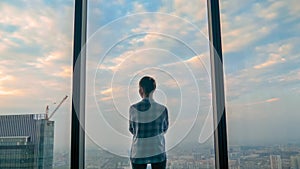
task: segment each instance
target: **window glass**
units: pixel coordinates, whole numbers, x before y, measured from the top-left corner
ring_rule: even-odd
[[[230,168],[258,168],[262,169],[269,168],[299,168],[297,161],[299,159],[300,149],[299,145],[300,141],[299,128],[298,122],[299,116],[298,104],[300,88],[299,47],[300,34],[299,33],[299,1],[294,0],[280,1],[246,1],[227,0],[221,1],[223,42],[223,46],[225,65],[228,130],[229,150]]]
[[[214,155],[212,134],[211,89],[209,49],[207,26],[207,8],[206,1],[174,1],[170,0],[156,1],[129,1],[125,0],[115,1],[100,1],[94,0],[88,2],[88,35],[86,47],[87,51],[87,72],[86,133],[86,168],[130,168],[129,154],[131,150],[132,136],[129,130],[129,106],[140,101],[138,84],[140,79],[146,75],[152,76],[156,81],[157,87],[154,93],[154,100],[168,107],[169,119],[169,129],[165,135],[166,141],[166,148],[169,168],[214,168]]]
[[[56,168],[54,169],[70,168],[69,164],[70,140],[70,107],[72,58],[73,6],[73,1],[69,0],[65,1],[57,0],[42,0],[24,1],[10,0],[10,1],[0,1],[0,38],[0,121],[0,168],[31,168],[35,167],[44,168]],[[68,98],[64,99],[67,94]],[[48,118],[46,113],[48,110]]]

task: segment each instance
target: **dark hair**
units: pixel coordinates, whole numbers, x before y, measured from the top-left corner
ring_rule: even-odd
[[[155,80],[151,77],[147,76],[144,76],[139,82],[139,86],[142,87],[145,93],[146,97],[148,97],[150,93],[156,89],[156,84]]]

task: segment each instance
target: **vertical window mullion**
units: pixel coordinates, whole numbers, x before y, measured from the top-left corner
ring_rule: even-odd
[[[216,169],[228,169],[228,160],[227,139],[226,116],[225,101],[224,86],[223,63],[222,53],[221,34],[220,17],[219,0],[207,0],[208,10],[208,23],[210,46],[211,70],[212,91],[212,95],[213,115],[214,126],[215,130],[214,131],[215,161],[215,165]]]
[[[85,94],[86,60],[85,45],[86,41],[87,11],[87,0],[75,0],[74,25],[73,60],[73,79],[72,86],[73,84],[72,93],[72,110],[71,143],[71,168],[78,169],[84,169],[84,161],[85,157],[84,153],[85,139],[84,129],[85,115]]]

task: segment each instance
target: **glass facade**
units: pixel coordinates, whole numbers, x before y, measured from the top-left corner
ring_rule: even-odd
[[[35,146],[30,141],[29,136],[24,137],[18,136],[14,136],[16,137],[0,137],[0,168],[11,168],[18,169],[16,168],[30,169],[34,168],[35,165],[34,160],[34,150]]]
[[[12,115],[0,116],[1,128],[0,136],[1,146],[1,152],[6,153],[8,154],[3,154],[3,161],[5,161],[4,165],[9,168],[8,166],[17,168],[20,166],[14,166],[23,164],[24,162],[24,166],[31,166],[31,168],[44,169],[53,169],[53,154],[54,132],[54,122],[49,120],[45,118],[44,114],[39,115],[37,114],[27,115]],[[17,162],[12,160],[16,158]]]

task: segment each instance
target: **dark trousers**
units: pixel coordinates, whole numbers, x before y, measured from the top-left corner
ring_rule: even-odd
[[[166,169],[166,165],[167,161],[165,159],[165,161],[157,163],[152,163],[151,165],[152,169]],[[132,169],[145,169],[147,168],[147,164],[136,164],[132,163]]]

